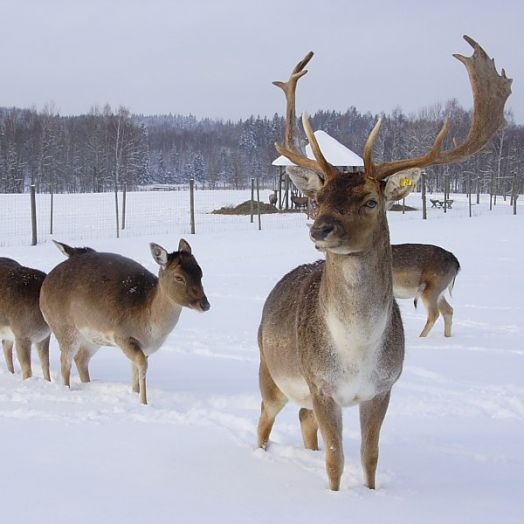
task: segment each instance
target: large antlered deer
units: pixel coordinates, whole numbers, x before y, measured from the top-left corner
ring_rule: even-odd
[[[393,292],[396,299],[414,298],[415,308],[419,297],[421,298],[428,312],[427,322],[419,336],[426,338],[441,313],[444,319],[445,328],[444,333],[447,338],[451,336],[453,309],[444,296],[446,289],[451,293],[457,275],[460,269],[460,264],[454,254],[435,245],[423,244],[401,244],[392,246]]]
[[[133,364],[132,391],[139,392],[141,403],[147,404],[146,385],[147,357],[158,350],[178,321],[183,306],[200,311],[207,311],[210,307],[201,283],[202,271],[191,251],[189,244],[182,239],[176,252],[170,253],[157,244],[150,243],[152,256],[160,267],[158,278],[134,260],[112,253],[100,253],[88,248],[74,248],[61,243],[55,242],[58,247],[68,258],[49,273],[42,286],[40,301],[42,312],[59,343],[61,354],[61,368],[64,384],[70,387],[70,369],[74,358],[82,382],[90,382],[88,367],[89,359],[102,345],[119,346]]]
[[[24,379],[32,377],[31,354],[31,347],[34,343],[37,347],[44,378],[50,380],[49,352],[50,330],[41,313],[39,306],[40,289],[47,274],[39,270],[23,266],[11,258],[0,258],[0,337],[8,370],[14,374],[13,351],[14,344]]]
[[[392,288],[392,259],[386,211],[389,204],[404,197],[412,187],[400,171],[459,161],[479,151],[504,123],[504,104],[511,91],[511,80],[497,73],[493,62],[479,45],[469,37],[464,37],[474,50],[472,57],[454,55],[467,67],[474,96],[474,112],[471,130],[464,142],[448,150],[440,150],[450,124],[446,121],[429,152],[421,157],[375,164],[372,159],[372,149],[380,128],[380,119],[370,134],[364,149],[364,172],[344,175],[325,159],[314,136],[307,115],[303,116],[303,126],[316,159],[309,159],[300,152],[294,142],[295,110],[295,91],[298,80],[307,72],[304,68],[314,54],[310,52],[294,69],[288,82],[275,82],[285,93],[287,102],[285,146],[277,145],[277,150],[299,167],[288,168],[288,173],[296,187],[317,202],[316,218],[310,230],[310,237],[317,247],[326,252],[326,260],[296,268],[281,279],[266,300],[258,335],[261,358],[259,376],[262,401],[258,432],[258,445],[266,449],[275,417],[290,398],[301,406],[299,414],[305,448],[318,449],[317,434],[319,427],[325,444],[327,472],[331,489],[338,490],[344,466],[342,434],[342,407],[359,404],[362,441],[361,456],[367,486],[374,489],[380,429],[388,407],[391,389],[401,374],[404,352],[404,337],[402,321]]]

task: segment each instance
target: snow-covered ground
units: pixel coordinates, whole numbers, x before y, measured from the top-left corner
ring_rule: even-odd
[[[476,207],[475,216],[469,220],[464,202],[458,202],[449,214],[431,209],[430,220],[422,221],[419,213],[389,214],[392,242],[430,242],[454,251],[463,266],[454,288],[454,337],[445,340],[441,319],[426,340],[417,337],[425,321],[424,307],[414,310],[411,300],[400,301],[406,330],[407,350],[404,373],[395,387],[381,437],[377,491],[370,491],[362,485],[359,449],[358,409],[346,409],[344,435],[346,464],[341,493],[328,491],[323,453],[303,450],[296,406],[288,405],[278,418],[272,436],[273,444],[267,452],[257,450],[255,430],[259,414],[257,328],[264,299],[277,280],[296,265],[319,258],[309,239],[304,217],[285,228],[212,231],[187,237],[204,271],[204,286],[213,308],[203,315],[187,310],[161,350],[149,359],[148,384],[149,406],[142,406],[130,389],[130,363],[118,349],[103,347],[90,363],[94,383],[82,386],[75,374],[70,391],[60,384],[58,347],[52,341],[52,384],[44,382],[34,353],[34,378],[24,381],[9,374],[0,362],[1,523],[186,523],[307,522],[512,523],[523,522],[524,434],[524,275],[523,214],[511,216],[509,206],[498,206],[493,213]],[[80,242],[102,250],[123,253],[156,270],[147,245],[152,240],[175,250],[180,233]],[[0,247],[0,256],[14,257],[22,263],[48,271],[63,258],[56,248],[48,242],[34,247]]]

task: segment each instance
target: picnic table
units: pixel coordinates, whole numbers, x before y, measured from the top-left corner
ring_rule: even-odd
[[[444,208],[449,209],[451,209],[453,204],[454,200],[450,199],[442,200],[434,199],[430,199],[430,201],[432,205],[432,207],[444,209]]]

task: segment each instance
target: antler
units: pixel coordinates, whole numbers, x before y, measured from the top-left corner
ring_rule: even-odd
[[[302,119],[304,129],[309,142],[311,146],[316,160],[311,159],[303,155],[298,149],[295,143],[294,130],[296,120],[295,97],[298,80],[308,72],[304,68],[313,56],[314,52],[309,52],[294,68],[287,82],[276,81],[272,83],[284,91],[286,98],[286,119],[285,146],[277,143],[275,145],[278,152],[283,155],[296,165],[322,173],[327,177],[336,170],[325,158],[322,153],[312,130],[307,114],[304,113]]]
[[[480,45],[471,38],[465,35],[464,39],[472,46],[474,51],[471,57],[456,54],[452,55],[463,63],[468,71],[474,99],[474,111],[471,128],[465,141],[452,149],[441,152],[441,145],[449,129],[449,120],[447,119],[437,137],[431,150],[423,156],[415,158],[382,163],[376,166],[372,160],[372,149],[380,128],[380,118],[369,136],[364,149],[364,163],[366,173],[380,180],[404,169],[456,162],[465,159],[482,149],[498,129],[505,124],[504,113],[504,105],[511,92],[511,86],[512,80],[507,78],[504,69],[498,74],[494,63]]]

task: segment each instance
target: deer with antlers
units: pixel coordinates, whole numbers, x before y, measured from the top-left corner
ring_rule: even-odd
[[[310,231],[311,241],[326,254],[325,261],[300,266],[283,277],[276,285],[266,300],[258,333],[260,356],[259,380],[262,400],[258,431],[258,445],[266,449],[275,418],[290,398],[300,406],[299,416],[305,448],[318,449],[318,428],[325,444],[327,474],[331,490],[338,490],[344,466],[342,434],[342,407],[360,404],[361,456],[366,485],[373,489],[378,458],[380,429],[387,410],[392,387],[401,374],[404,354],[404,332],[398,306],[393,296],[392,273],[392,258],[386,212],[389,205],[409,193],[420,168],[459,161],[479,151],[504,123],[504,104],[511,91],[511,80],[497,72],[493,62],[479,45],[469,37],[464,37],[474,50],[472,57],[454,55],[467,67],[474,96],[474,112],[471,129],[465,141],[449,150],[440,150],[450,125],[446,122],[439,133],[431,150],[421,157],[374,164],[371,154],[380,128],[380,119],[370,134],[364,149],[364,172],[344,175],[326,160],[316,140],[306,114],[301,120],[315,158],[311,159],[303,155],[295,144],[295,93],[298,80],[307,73],[305,67],[314,54],[310,52],[294,69],[287,82],[274,82],[285,92],[287,103],[285,145],[276,145],[277,150],[296,165],[287,171],[294,184],[317,203],[315,219]]]

